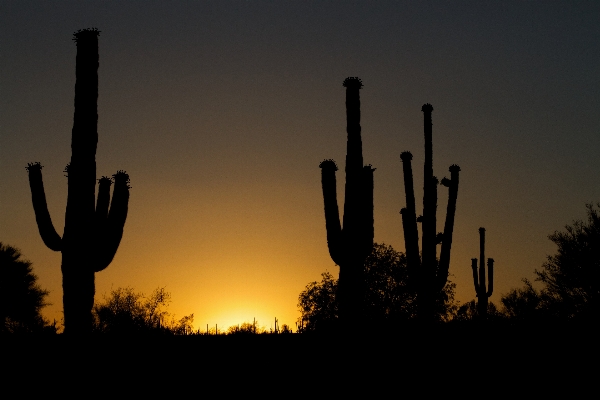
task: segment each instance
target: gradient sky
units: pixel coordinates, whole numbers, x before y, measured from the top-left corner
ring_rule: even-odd
[[[100,29],[98,178],[124,168],[131,176],[131,201],[123,239],[113,263],[96,277],[96,300],[100,300],[114,288],[130,286],[147,294],[161,286],[173,295],[170,311],[180,317],[194,312],[196,327],[219,324],[219,328],[256,319],[269,329],[274,317],[293,326],[298,316],[297,295],[324,271],[339,273],[327,251],[319,162],[326,158],[337,160],[339,205],[343,206],[343,168],[346,150],[344,77],[362,77],[362,124],[364,161],[375,166],[375,240],[405,251],[399,210],[405,205],[400,152],[412,151],[417,207],[421,210],[424,146],[421,104],[433,104],[434,173],[441,178],[455,162],[461,169],[450,271],[461,303],[475,298],[469,259],[478,256],[478,227],[486,227],[486,255],[495,259],[495,288],[492,301],[529,278],[557,248],[546,236],[585,216],[585,204],[600,201],[600,3],[595,1],[414,2],[320,1],[285,2],[247,1],[32,2],[0,0],[0,241],[19,248],[33,264],[41,286],[50,291],[46,317],[62,319],[61,255],[45,248],[36,227],[25,167],[29,161],[42,162],[48,205],[58,232],[62,232],[68,182],[62,172],[69,159],[73,110],[76,45],[71,41],[73,31],[92,26]],[[439,187],[438,228],[441,232],[448,190]]]

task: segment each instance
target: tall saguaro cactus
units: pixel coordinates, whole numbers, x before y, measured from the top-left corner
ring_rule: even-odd
[[[480,319],[484,320],[487,318],[488,298],[493,294],[493,269],[494,261],[491,257],[487,259],[488,273],[489,271],[487,290],[486,289],[486,275],[484,261],[485,263],[485,228],[479,228],[480,244],[480,252],[479,273],[478,270],[478,261],[475,257],[471,261],[472,263],[473,277],[476,294],[478,299],[477,308],[478,315]]]
[[[441,184],[449,188],[447,210],[445,224],[443,233],[436,233],[437,188],[438,180],[433,174],[432,122],[431,115],[433,108],[429,103],[422,106],[424,117],[425,153],[423,199],[423,214],[417,218],[412,169],[412,154],[408,151],[402,153],[400,157],[402,161],[406,199],[406,207],[401,210],[407,261],[411,278],[417,290],[417,310],[419,319],[426,321],[432,321],[435,315],[435,300],[446,284],[449,271],[450,255],[458,189],[460,168],[457,164],[450,166],[449,170],[451,175],[451,179],[443,178]],[[421,256],[419,248],[419,236],[417,222],[421,222],[422,233]],[[439,262],[437,256],[437,246],[441,243]]]
[[[364,293],[364,262],[372,251],[374,234],[373,213],[373,168],[369,165],[363,165],[361,130],[360,121],[360,98],[359,91],[362,87],[361,79],[354,77],[348,77],[343,84],[346,89],[347,133],[346,176],[343,227],[341,226],[337,201],[336,176],[337,166],[333,160],[325,160],[320,165],[321,171],[328,246],[331,258],[340,268],[337,298],[340,321],[349,322],[361,314]]]
[[[54,227],[46,203],[40,163],[30,163],[27,167],[37,225],[43,241],[50,249],[62,253],[63,298],[65,334],[84,334],[90,332],[92,320],[91,311],[93,306],[95,289],[94,274],[106,268],[113,259],[121,240],[128,209],[129,193],[129,176],[123,171],[118,171],[112,178],[102,177],[99,181],[97,202],[95,198],[96,178],[96,153],[98,138],[97,128],[98,68],[98,29],[85,29],[74,33],[74,39],[77,47],[74,121],[71,141],[72,154],[70,162],[65,170],[68,180],[68,194],[63,237],[59,236]],[[109,191],[114,178],[114,188],[111,202]]]

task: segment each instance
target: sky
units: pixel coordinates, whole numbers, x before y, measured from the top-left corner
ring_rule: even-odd
[[[0,6],[0,242],[17,247],[32,262],[41,286],[50,292],[44,314],[48,319],[62,319],[61,255],[46,248],[37,231],[25,166],[31,161],[41,161],[48,206],[58,233],[62,232],[68,184],[62,171],[70,158],[76,50],[71,34],[80,28],[97,27],[100,33],[97,177],[125,169],[131,178],[129,212],[121,245],[110,267],[96,275],[96,301],[100,301],[114,289],[126,286],[148,295],[161,286],[173,296],[169,311],[180,317],[193,313],[196,329],[218,324],[219,329],[255,319],[268,330],[276,319],[295,328],[298,295],[309,282],[321,280],[321,272],[339,273],[327,250],[319,162],[331,158],[338,162],[338,202],[342,210],[346,143],[344,78],[355,75],[362,78],[361,105],[364,162],[376,168],[374,179],[375,241],[405,251],[400,212],[405,203],[400,152],[412,151],[418,213],[421,209],[424,149],[422,104],[432,103],[434,173],[441,179],[453,163],[461,167],[450,269],[459,302],[475,299],[470,260],[479,255],[478,227],[486,227],[486,255],[495,259],[493,302],[534,274],[557,248],[547,236],[586,216],[585,204],[600,202],[600,107],[600,3],[593,1],[413,1],[175,1],[1,1]],[[448,190],[439,186],[438,231],[442,230]]]

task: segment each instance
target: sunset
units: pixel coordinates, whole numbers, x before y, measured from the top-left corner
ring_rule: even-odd
[[[176,319],[192,314],[194,330],[220,329],[256,320],[266,331],[286,324],[296,331],[300,316],[299,294],[328,271],[337,279],[340,268],[329,253],[320,165],[325,160],[335,160],[340,221],[344,213],[347,150],[346,77],[360,77],[360,128],[363,164],[373,166],[373,241],[406,254],[402,209],[407,207],[401,152],[411,152],[417,217],[423,212],[425,147],[423,106],[431,103],[433,173],[441,183],[452,165],[460,166],[448,272],[459,306],[477,298],[471,260],[480,256],[480,228],[485,227],[485,255],[494,259],[493,292],[488,300],[499,306],[501,297],[528,280],[539,290],[536,272],[558,248],[547,236],[587,217],[586,204],[600,203],[600,78],[600,2],[318,2],[215,1],[143,2],[7,1],[0,3],[0,111],[0,242],[17,248],[32,265],[41,288],[49,292],[42,314],[48,321],[63,321],[63,280],[60,251],[51,251],[39,235],[26,166],[41,162],[46,202],[57,234],[63,236],[68,187],[65,166],[71,162],[77,50],[72,34],[82,29],[98,28],[98,143],[96,153],[96,179],[123,171],[130,177],[128,211],[118,249],[108,267],[95,273],[95,304],[103,301],[117,288],[130,288],[147,296],[160,287],[171,295],[168,310]],[[437,232],[444,232],[449,189],[440,184],[437,190]]]

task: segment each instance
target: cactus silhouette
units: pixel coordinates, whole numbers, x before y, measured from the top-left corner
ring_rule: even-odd
[[[321,171],[328,247],[331,258],[340,268],[338,290],[336,294],[340,320],[346,323],[360,316],[364,294],[364,262],[372,251],[374,234],[373,215],[373,168],[369,165],[363,165],[360,117],[360,98],[359,91],[362,87],[361,79],[354,77],[348,77],[343,84],[346,89],[347,132],[346,176],[343,227],[340,224],[336,190],[336,176],[337,166],[333,160],[325,160],[320,165]]]
[[[471,261],[472,263],[473,277],[476,294],[478,299],[477,308],[478,315],[480,319],[484,320],[487,318],[488,298],[493,294],[493,267],[494,261],[491,257],[487,259],[488,273],[489,271],[488,280],[488,286],[486,291],[486,275],[484,261],[485,263],[485,228],[479,228],[480,244],[480,252],[479,273],[477,269],[478,260],[474,257]]]
[[[424,117],[425,151],[424,176],[423,214],[417,218],[416,210],[412,169],[412,155],[409,151],[401,153],[406,199],[406,207],[401,210],[407,261],[410,276],[417,293],[417,308],[418,318],[423,321],[432,321],[435,317],[435,300],[446,284],[449,270],[450,256],[460,169],[458,165],[453,165],[449,168],[451,179],[443,178],[441,184],[449,188],[446,218],[443,233],[436,233],[437,186],[439,182],[433,174],[432,127],[431,115],[433,108],[429,103],[422,106]],[[421,222],[422,239],[421,256],[419,250],[417,222]],[[437,246],[441,243],[439,262],[437,256]]]
[[[91,331],[92,313],[95,289],[94,274],[106,268],[113,259],[121,240],[128,209],[129,193],[129,176],[123,171],[118,171],[112,178],[102,177],[99,181],[97,203],[95,198],[96,178],[96,151],[98,139],[97,127],[98,69],[98,30],[94,28],[77,31],[73,36],[77,47],[74,122],[72,132],[72,159],[65,169],[68,180],[68,194],[63,237],[59,236],[54,227],[47,207],[41,171],[43,166],[38,162],[28,164],[27,168],[36,220],[41,237],[49,249],[62,252],[63,299],[65,334],[84,334]],[[114,179],[114,188],[111,202],[109,190]]]

